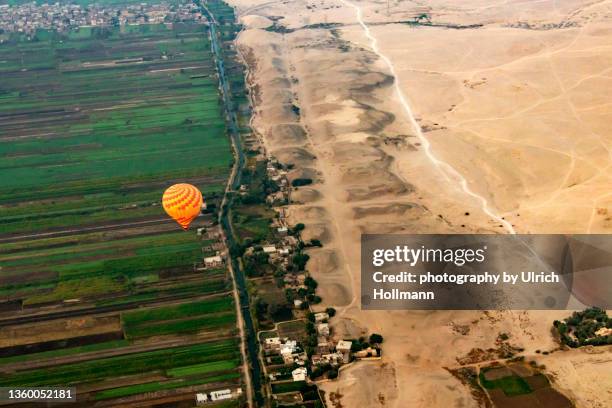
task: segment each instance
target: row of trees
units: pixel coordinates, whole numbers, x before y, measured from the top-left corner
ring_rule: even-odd
[[[605,310],[596,307],[592,307],[580,312],[575,312],[569,317],[561,321],[555,320],[553,325],[560,337],[561,342],[570,347],[578,347],[586,345],[601,345],[612,344],[612,334],[595,334],[603,328],[612,329],[612,319],[609,318]]]

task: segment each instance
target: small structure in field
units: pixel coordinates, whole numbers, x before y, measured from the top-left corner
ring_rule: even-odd
[[[210,394],[212,402],[213,401],[218,401],[222,400],[229,399],[232,397],[232,393],[230,389],[224,389],[222,390],[212,391]]]
[[[221,256],[219,255],[215,255],[217,256],[213,256],[204,258],[204,264],[206,268],[213,268],[223,266],[223,260]]]
[[[197,393],[196,396],[196,403],[198,406],[203,405],[208,402],[208,395],[204,393]]]

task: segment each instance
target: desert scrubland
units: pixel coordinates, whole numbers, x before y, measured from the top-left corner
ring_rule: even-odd
[[[555,387],[581,407],[604,407],[612,398],[612,357],[609,349],[558,351],[545,356],[536,352],[558,348],[551,334],[551,321],[567,316],[568,312],[397,311],[393,312],[360,311],[360,233],[611,233],[612,110],[609,96],[612,89],[612,1],[427,1],[299,1],[232,0],[245,27],[236,41],[247,64],[255,114],[251,125],[261,136],[268,154],[295,166],[290,176],[312,178],[316,182],[294,192],[288,210],[291,221],[306,223],[305,239],[321,239],[324,248],[311,250],[308,268],[318,282],[324,306],[334,306],[339,312],[333,327],[338,338],[377,332],[385,337],[383,361],[352,365],[342,370],[339,380],[322,385],[332,406],[447,407],[479,406],[470,389],[448,372],[475,349],[495,348],[499,333],[508,333],[510,343],[544,366]]]

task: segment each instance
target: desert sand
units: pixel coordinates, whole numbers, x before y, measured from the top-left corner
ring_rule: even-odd
[[[311,250],[308,268],[320,285],[321,307],[334,306],[339,312],[332,325],[337,338],[379,333],[385,337],[383,361],[354,364],[341,371],[340,379],[322,384],[330,407],[478,407],[468,388],[447,371],[472,350],[492,348],[500,332],[509,334],[511,344],[525,349],[524,355],[546,365],[555,385],[580,407],[603,407],[610,402],[611,375],[612,357],[609,348],[592,355],[582,351],[559,351],[544,357],[534,351],[558,348],[550,331],[553,320],[567,316],[568,312],[492,312],[466,311],[409,312],[376,312],[360,310],[360,234],[365,233],[610,233],[612,229],[611,155],[612,27],[612,1],[438,1],[427,2],[334,0],[301,1],[230,0],[245,27],[236,43],[248,67],[254,113],[252,127],[260,135],[268,155],[295,166],[291,177],[311,177],[316,183],[292,193],[293,202],[287,209],[291,221],[306,223],[305,235],[322,240],[324,248]]]

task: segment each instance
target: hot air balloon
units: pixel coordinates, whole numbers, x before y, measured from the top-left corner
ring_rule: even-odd
[[[167,214],[175,220],[183,229],[187,230],[190,224],[201,212],[203,205],[203,198],[201,193],[197,188],[192,185],[184,183],[180,183],[171,186],[164,192],[162,200],[162,205]]]

